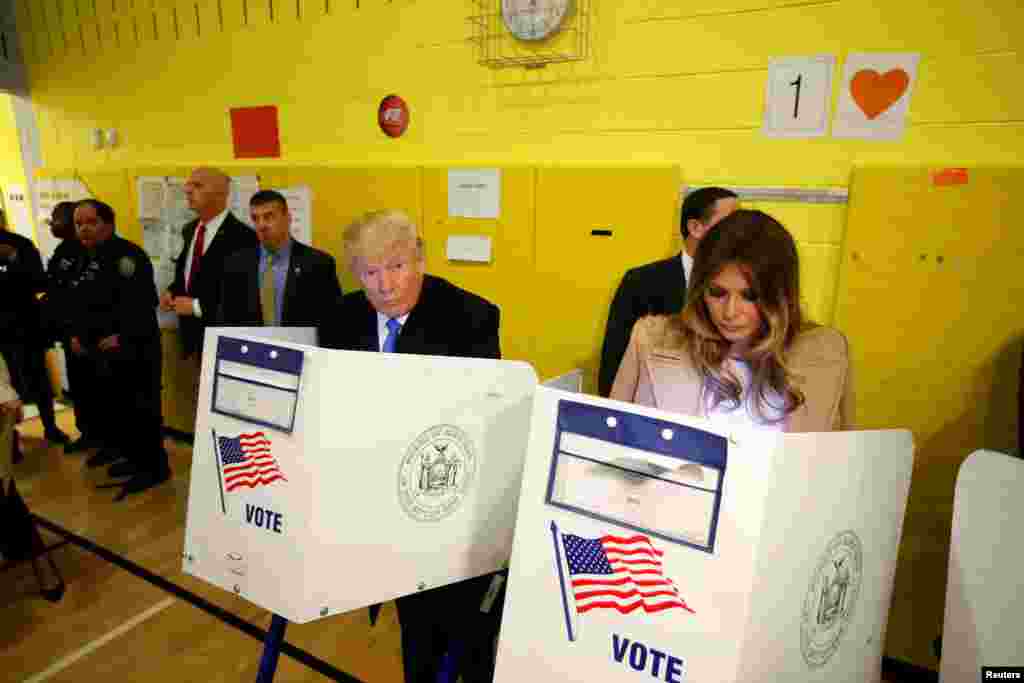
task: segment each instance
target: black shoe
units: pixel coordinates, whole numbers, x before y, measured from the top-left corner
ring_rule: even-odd
[[[65,453],[70,453],[88,450],[102,446],[102,443],[97,439],[83,435],[78,439],[70,443],[65,446]]]
[[[105,448],[90,456],[86,461],[87,467],[92,468],[109,465],[125,458],[118,450]]]
[[[66,446],[71,443],[70,438],[65,433],[55,426],[53,429],[49,429],[44,432],[45,439],[51,443],[57,444],[61,444]]]
[[[134,463],[129,461],[123,461],[112,464],[107,471],[109,476],[115,478],[130,477],[135,475],[139,470],[138,466]]]
[[[156,486],[166,481],[170,478],[170,469],[166,468],[159,472],[145,471],[140,471],[125,483],[121,491],[115,499],[115,502],[122,500],[127,496],[134,493],[139,493]]]

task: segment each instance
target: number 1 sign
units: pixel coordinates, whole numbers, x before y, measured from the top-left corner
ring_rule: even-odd
[[[763,133],[775,137],[819,137],[825,135],[828,127],[832,72],[835,58],[826,54],[821,56],[775,58],[770,60],[766,90]]]

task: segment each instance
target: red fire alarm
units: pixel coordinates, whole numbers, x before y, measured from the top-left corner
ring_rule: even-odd
[[[406,130],[409,123],[409,110],[407,105],[401,97],[391,94],[382,99],[378,111],[378,122],[381,129],[385,134],[391,137],[400,137]]]

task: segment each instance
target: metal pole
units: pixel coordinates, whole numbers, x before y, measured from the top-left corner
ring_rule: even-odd
[[[274,677],[286,626],[288,621],[275,613],[264,641],[264,647],[257,676],[256,683],[271,683]]]

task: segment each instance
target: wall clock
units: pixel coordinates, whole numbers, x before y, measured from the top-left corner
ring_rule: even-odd
[[[572,0],[502,0],[502,18],[505,26],[514,37],[526,41],[539,41],[549,37],[559,30],[571,9]]]

